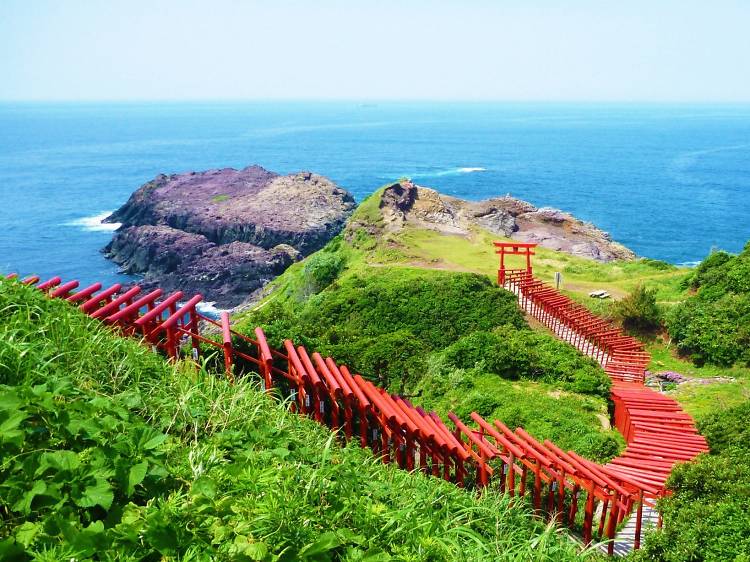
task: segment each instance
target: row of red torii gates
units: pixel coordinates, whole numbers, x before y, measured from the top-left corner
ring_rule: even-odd
[[[614,422],[629,443],[623,455],[602,466],[570,451],[564,451],[548,440],[540,442],[521,428],[511,429],[497,419],[490,423],[474,412],[466,423],[450,412],[447,417],[452,428],[437,413],[425,411],[405,398],[389,393],[335,360],[285,340],[281,349],[270,347],[261,328],[255,328],[254,339],[231,328],[228,313],[222,313],[218,321],[202,315],[196,308],[203,298],[198,294],[186,300],[180,291],[165,295],[158,289],[142,295],[140,287],[123,288],[119,284],[103,289],[99,282],[79,290],[79,281],[63,282],[58,276],[42,282],[35,276],[21,280],[56,299],[63,299],[124,334],[139,338],[173,359],[180,358],[186,349],[193,360],[214,347],[223,357],[223,371],[232,384],[237,376],[258,372],[263,389],[290,399],[291,409],[339,432],[343,440],[357,439],[362,447],[368,447],[386,463],[440,477],[461,486],[485,487],[491,484],[512,497],[529,496],[534,510],[580,532],[586,544],[598,538],[608,541],[608,552],[613,553],[616,526],[633,512],[637,519],[633,547],[640,547],[642,509],[665,493],[664,484],[673,465],[707,450],[705,440],[697,434],[691,419],[671,399],[643,387],[643,372],[649,358],[640,344],[532,276],[531,261],[534,243],[495,243],[501,262],[497,282],[517,295],[521,307],[566,341],[600,361],[613,380]],[[526,255],[526,269],[506,269],[505,254]],[[203,326],[213,326],[217,336],[200,333]]]

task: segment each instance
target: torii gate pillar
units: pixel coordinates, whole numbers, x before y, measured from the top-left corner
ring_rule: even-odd
[[[525,255],[526,259],[526,267],[525,272],[530,275],[533,273],[531,261],[531,256],[536,254],[533,250],[537,245],[536,243],[510,242],[494,242],[496,253],[500,255],[500,260],[498,272],[498,284],[504,287],[506,279],[506,274],[511,271],[516,272],[525,271],[522,269],[506,269],[505,260],[505,255]]]

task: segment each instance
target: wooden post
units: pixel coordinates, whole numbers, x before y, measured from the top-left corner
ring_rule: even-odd
[[[222,334],[225,366],[225,374],[230,383],[234,385],[233,364],[233,357],[232,338],[230,326],[229,316],[228,312],[225,311],[221,313],[220,318],[222,330]]]
[[[585,506],[583,528],[583,533],[584,543],[588,545],[592,540],[592,533],[594,510],[594,503],[595,499],[594,490],[595,485],[593,480],[587,490],[587,498]]]
[[[607,538],[609,539],[608,548],[608,555],[612,556],[614,553],[614,543],[616,524],[618,518],[617,513],[618,493],[613,490],[613,497],[611,501],[607,530]]]

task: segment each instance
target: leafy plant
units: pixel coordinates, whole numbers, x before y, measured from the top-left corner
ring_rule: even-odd
[[[681,352],[690,356],[697,365],[707,363],[728,367],[737,362],[750,366],[750,242],[737,257],[720,251],[714,253],[698,266],[689,283],[698,292],[683,303],[673,308],[666,319],[669,332]]]
[[[328,252],[318,252],[305,261],[304,273],[308,286],[308,294],[316,293],[321,291],[330,285],[338,276],[344,266],[344,260],[339,254]]]
[[[570,346],[557,340],[546,334],[529,330],[520,330],[513,327],[501,326],[490,332],[476,332],[462,338],[444,350],[440,355],[441,369],[470,369],[478,366],[483,372],[495,374],[503,378],[513,380],[523,379],[538,380],[553,384],[559,382],[561,387],[571,391],[586,394],[595,394],[605,398],[609,397],[610,380],[598,364],[590,358],[586,357]]]
[[[656,290],[646,288],[643,284],[639,284],[630,293],[615,304],[613,312],[615,317],[620,321],[626,330],[642,334],[651,333],[661,327],[662,321],[662,313],[656,302]]]

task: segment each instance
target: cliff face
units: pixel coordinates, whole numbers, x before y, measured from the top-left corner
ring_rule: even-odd
[[[549,208],[538,208],[526,202],[510,197],[495,198],[478,202],[471,202],[440,194],[432,189],[416,185],[406,180],[387,187],[381,196],[380,209],[383,220],[382,228],[386,231],[396,232],[408,225],[456,235],[467,234],[473,226],[479,226],[495,234],[524,242],[534,242],[544,247],[603,262],[618,260],[629,260],[635,258],[634,252],[612,240],[609,234],[562,211]]]
[[[279,274],[295,260],[319,249],[340,232],[355,206],[354,197],[326,178],[307,172],[281,176],[255,165],[241,170],[227,169],[171,175],[160,175],[137,190],[123,206],[105,220],[123,223],[103,252],[126,272],[144,275],[143,285],[158,285],[166,290],[180,289],[186,292],[201,292],[208,301],[215,301],[221,306],[233,306],[242,302],[254,291]]]

